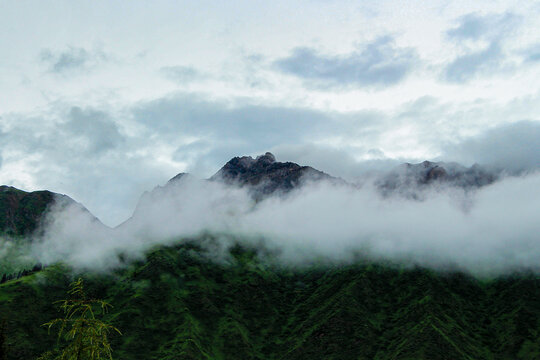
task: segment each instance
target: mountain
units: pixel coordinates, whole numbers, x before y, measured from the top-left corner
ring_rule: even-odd
[[[212,176],[205,180],[199,180],[187,173],[180,173],[173,177],[163,186],[158,186],[142,195],[132,216],[118,227],[126,229],[127,225],[137,226],[137,222],[146,223],[151,214],[159,213],[161,208],[182,209],[185,205],[185,199],[177,199],[180,188],[191,182],[198,182],[202,184],[210,182],[223,184],[235,188],[244,188],[257,203],[271,196],[282,196],[313,182],[324,181],[338,185],[354,187],[351,183],[308,166],[304,166],[291,162],[279,162],[271,152],[267,152],[254,158],[250,156],[235,157],[230,160]],[[454,163],[447,163],[426,161],[416,164],[406,163],[382,173],[375,179],[375,185],[379,192],[384,196],[398,195],[417,200],[425,199],[424,191],[428,189],[454,187],[467,191],[491,184],[498,179],[498,175],[484,169],[478,165],[474,165],[468,168]]]
[[[215,174],[205,181],[216,182],[232,186],[246,188],[255,201],[260,201],[272,195],[284,195],[310,182],[327,181],[334,184],[350,185],[345,181],[308,166],[304,166],[291,162],[278,162],[273,154],[268,152],[255,158],[249,156],[235,157],[230,160]],[[467,168],[458,164],[426,161],[416,164],[405,163],[394,169],[390,169],[375,181],[375,185],[383,195],[399,194],[411,198],[422,199],[421,191],[433,187],[455,187],[467,190],[474,189],[490,184],[497,180],[498,175],[488,171],[477,165]],[[0,233],[18,236],[29,235],[37,229],[47,209],[58,202],[66,206],[75,205],[87,212],[89,216],[98,221],[88,210],[67,196],[45,191],[27,192],[8,186],[0,186]],[[153,205],[162,198],[171,196],[170,189],[187,181],[198,181],[188,174],[179,173],[168,181],[164,186],[159,186],[149,192],[145,192],[139,201],[132,217],[118,227],[122,227],[131,222],[133,217],[140,213],[140,209],[145,206]]]
[[[409,264],[393,264],[361,258],[346,264],[329,264],[315,259],[314,263],[295,266],[280,264],[263,244],[247,245],[240,239],[223,234],[204,234],[186,238],[170,238],[167,246],[155,245],[142,256],[131,259],[124,254],[116,256],[121,265],[113,269],[81,272],[60,264],[16,269],[2,277],[0,284],[0,359],[5,348],[6,360],[32,359],[64,342],[40,325],[59,316],[56,302],[66,298],[70,282],[79,276],[84,278],[89,298],[104,298],[114,306],[105,318],[124,334],[111,337],[114,358],[129,360],[141,359],[170,360],[177,359],[276,360],[280,359],[473,360],[540,359],[540,277],[534,273],[523,272],[491,278],[480,278],[454,271],[434,271]],[[325,180],[339,183],[343,181],[312,168],[288,162],[277,162],[271,153],[254,158],[240,157],[231,159],[210,179],[198,180],[185,173],[178,174],[167,183],[143,195],[132,220],[138,225],[140,218],[162,215],[164,205],[156,201],[166,198],[173,221],[179,221],[174,207],[198,203],[197,193],[189,194],[193,199],[172,196],[177,187],[187,186],[191,180],[208,185],[219,183],[247,188],[256,201],[274,194],[286,194],[310,181]],[[454,164],[424,162],[419,164],[405,164],[388,172],[378,182],[381,192],[407,194],[406,190],[451,186],[473,190],[498,179],[478,166],[467,168]],[[45,191],[30,193],[4,186],[0,190],[0,217],[3,232],[19,235],[29,234],[38,229],[48,209],[60,202],[70,205],[77,205],[71,198]],[[140,212],[148,205],[154,206],[155,211]],[[159,218],[149,218],[154,227]],[[111,242],[118,232],[110,231]]]
[[[468,168],[455,163],[434,162],[425,161],[417,164],[405,163],[390,171],[376,180],[375,184],[384,195],[388,195],[394,193],[398,193],[410,197],[417,197],[418,192],[430,187],[452,187],[470,190],[482,187],[490,184],[494,182],[498,179],[498,174],[488,171],[477,164]]]
[[[114,358],[127,360],[146,359],[166,360],[179,359],[255,360],[272,359],[325,359],[346,360],[350,359],[479,360],[540,359],[540,277],[525,273],[491,279],[477,279],[462,273],[437,272],[415,267],[398,267],[362,261],[348,265],[304,266],[293,268],[271,263],[259,249],[230,246],[227,257],[215,262],[211,250],[202,246],[208,239],[191,239],[168,247],[162,246],[147,253],[145,258],[128,264],[110,273],[78,273],[58,264],[0,285],[0,319],[5,320],[4,335],[9,360],[34,359],[41,353],[63,343],[40,324],[59,316],[56,301],[66,298],[69,281],[80,276],[84,277],[88,296],[108,300],[114,306],[105,319],[122,331],[123,336],[111,335]]]
[[[235,157],[228,161],[217,173],[205,180],[198,180],[188,173],[180,173],[173,177],[163,186],[157,186],[151,191],[143,193],[139,200],[132,216],[117,227],[125,229],[128,225],[137,226],[136,222],[145,221],[149,213],[156,213],[165,203],[168,208],[177,208],[182,207],[183,203],[182,199],[176,199],[178,187],[184,186],[189,182],[196,182],[200,181],[200,185],[211,183],[220,183],[235,188],[244,188],[254,201],[261,201],[270,196],[287,194],[293,190],[297,189],[310,182],[327,181],[337,184],[347,184],[344,180],[332,176],[308,166],[303,166],[290,162],[277,162],[273,154],[268,152],[253,159],[251,156]]]
[[[38,229],[42,222],[47,211],[54,205],[68,206],[78,204],[68,196],[47,191],[40,191],[28,192],[9,186],[2,185],[0,188],[0,234],[12,236],[24,236],[29,235]]]
[[[218,172],[209,179],[211,181],[219,181],[229,185],[245,186],[249,188],[256,198],[262,198],[271,194],[278,193],[286,193],[296,188],[309,181],[318,181],[322,180],[339,182],[343,182],[343,180],[333,177],[321,171],[315,169],[309,166],[301,166],[295,163],[289,162],[277,162],[273,154],[268,152],[253,159],[251,156],[236,157],[227,162]]]

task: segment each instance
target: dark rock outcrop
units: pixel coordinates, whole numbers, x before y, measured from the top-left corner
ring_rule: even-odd
[[[273,154],[268,152],[254,159],[250,156],[236,157],[227,162],[218,172],[209,179],[211,181],[219,181],[229,185],[245,186],[249,188],[257,199],[275,193],[286,193],[308,181],[317,181],[324,180],[340,182],[344,181],[308,166],[301,166],[295,163],[289,162],[277,162]]]

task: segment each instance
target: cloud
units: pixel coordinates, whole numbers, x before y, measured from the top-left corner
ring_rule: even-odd
[[[94,67],[98,64],[107,61],[109,57],[103,51],[99,50],[90,51],[84,48],[69,46],[68,48],[62,51],[54,51],[50,49],[43,49],[40,55],[41,61],[47,64],[51,73],[62,74],[72,73],[83,70],[88,70]]]
[[[539,62],[540,60],[540,44],[535,44],[525,49],[521,52],[525,62],[534,63]]]
[[[195,68],[190,66],[166,66],[168,67],[163,67],[159,70],[166,78],[176,83],[181,84],[187,84],[196,81],[206,79],[208,76],[202,73]]]
[[[133,128],[127,133],[123,132],[122,118],[105,108],[99,109],[84,107],[57,105],[59,106],[39,115],[11,114],[5,116],[2,143],[4,162],[1,172],[4,183],[28,190],[37,190],[46,189],[67,194],[85,205],[105,223],[113,225],[128,217],[138,197],[146,189],[167,178],[167,167],[156,160],[156,151],[144,132],[133,137]]]
[[[540,122],[536,121],[520,121],[515,123],[501,125],[487,130],[477,136],[465,139],[458,143],[447,146],[444,151],[445,157],[463,163],[470,163],[474,162],[512,172],[534,171],[540,169]]]
[[[194,139],[187,144],[180,144],[175,153],[176,158],[188,157],[195,153],[199,156],[204,154],[206,161],[210,161],[213,167],[219,166],[232,157],[241,154],[262,153],[279,143],[301,142],[310,138],[324,135],[332,132],[331,128],[334,121],[331,114],[309,109],[265,106],[247,104],[234,106],[216,101],[205,101],[200,97],[192,95],[178,95],[140,104],[133,111],[135,120],[157,134],[165,141],[171,140],[180,135]],[[205,149],[204,153],[199,153],[201,149]]]
[[[129,217],[138,198],[142,192],[168,180],[179,172],[192,172],[201,177],[209,177],[231,158],[240,155],[256,155],[280,145],[292,144],[303,145],[345,134],[357,138],[367,136],[375,138],[379,124],[377,114],[369,113],[342,114],[302,108],[258,105],[238,99],[234,102],[203,99],[200,95],[178,94],[151,101],[142,102],[114,111],[106,106],[99,108],[59,104],[38,115],[10,113],[3,118],[2,155],[5,160],[0,175],[10,185],[30,190],[46,189],[67,194],[84,204],[106,224],[115,225]]]
[[[339,86],[352,86],[367,87],[388,86],[396,84],[403,80],[412,70],[418,59],[414,49],[396,47],[392,38],[387,36],[377,39],[358,50],[346,55],[331,55],[321,54],[314,49],[302,47],[294,49],[291,55],[274,62],[275,68],[284,73],[296,76],[319,86],[328,87]]]
[[[491,74],[500,70],[501,68],[501,61],[505,58],[499,43],[494,42],[490,44],[487,49],[471,52],[456,58],[446,66],[445,73],[445,79],[450,82],[459,83],[463,83],[472,79],[481,74]]]
[[[94,154],[98,154],[114,148],[125,139],[120,133],[117,124],[107,117],[109,115],[104,112],[91,109],[82,109],[79,107],[72,107],[69,111],[68,120],[58,127],[67,133],[69,137],[77,139],[78,144],[89,153]]]
[[[501,71],[514,69],[514,65],[507,63],[507,54],[505,50],[506,40],[511,37],[521,21],[521,17],[512,13],[507,12],[502,14],[495,14],[481,15],[473,13],[458,18],[458,26],[447,31],[448,38],[456,42],[465,51],[447,64],[443,72],[443,77],[446,81],[456,83],[465,83],[481,75],[492,75]]]
[[[341,177],[347,180],[354,182],[366,177],[376,174],[384,173],[406,161],[402,159],[388,159],[380,149],[373,149],[357,146],[343,145],[339,148],[321,145],[309,144],[296,144],[292,145],[284,144],[272,148],[271,151],[278,159],[285,159],[300,164],[307,164],[317,169],[323,170],[331,175]]]
[[[45,263],[62,260],[73,265],[101,269],[117,265],[116,254],[121,253],[137,257],[156,244],[165,244],[210,233],[218,240],[217,249],[224,249],[234,241],[256,246],[263,245],[274,253],[281,262],[299,265],[323,259],[334,261],[350,261],[356,256],[408,264],[418,264],[438,269],[455,268],[479,274],[495,274],[527,268],[539,271],[540,244],[537,239],[540,228],[537,215],[540,211],[538,193],[540,174],[536,173],[525,177],[509,178],[474,192],[431,192],[424,202],[395,197],[383,198],[369,185],[358,188],[321,183],[309,185],[287,197],[272,197],[255,204],[243,189],[226,187],[218,183],[201,181],[188,177],[166,187],[157,188],[142,199],[133,218],[129,222],[114,230],[105,230],[90,222],[88,217],[73,209],[55,214],[42,243],[38,243],[34,253]]]
[[[344,113],[299,107],[261,105],[250,99],[217,100],[195,94],[177,93],[151,101],[143,101],[115,110],[105,105],[98,107],[86,107],[73,104],[58,104],[37,115],[12,113],[3,115],[1,136],[3,164],[0,173],[4,183],[25,189],[46,189],[67,194],[86,206],[106,224],[116,225],[130,216],[137,200],[142,192],[164,183],[179,172],[190,172],[202,179],[211,176],[230,158],[241,155],[256,155],[272,150],[282,161],[293,161],[303,165],[310,165],[334,175],[352,179],[390,169],[402,162],[416,162],[426,160],[426,154],[440,155],[442,160],[482,162],[483,158],[476,159],[463,151],[459,157],[446,146],[457,137],[472,131],[481,132],[484,125],[525,118],[531,115],[521,109],[537,105],[536,97],[505,105],[476,102],[456,108],[453,104],[441,103],[434,98],[424,97],[396,109],[392,114],[369,110]],[[476,125],[470,125],[470,118],[476,119]]]
[[[518,26],[521,21],[521,17],[515,14],[508,12],[500,14],[492,14],[482,15],[475,13],[470,13],[458,18],[458,25],[445,33],[450,38],[457,41],[468,40],[499,40],[504,37],[510,36],[512,31]]]

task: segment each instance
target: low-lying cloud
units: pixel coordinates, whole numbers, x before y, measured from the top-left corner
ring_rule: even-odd
[[[263,242],[266,248],[274,250],[283,263],[300,265],[320,259],[335,261],[351,261],[353,255],[444,269],[458,269],[484,274],[494,274],[523,269],[537,270],[540,256],[540,223],[537,218],[540,211],[540,172],[521,177],[509,177],[475,191],[464,191],[457,189],[431,190],[422,202],[397,196],[383,198],[372,185],[366,184],[360,188],[322,182],[308,185],[284,197],[273,197],[255,203],[245,190],[226,186],[220,183],[198,180],[188,176],[175,183],[157,189],[143,197],[132,219],[115,229],[109,229],[92,220],[87,213],[77,208],[52,214],[46,237],[35,248],[35,254],[44,262],[65,261],[73,265],[101,269],[116,265],[116,254],[122,253],[138,257],[155,244],[168,244],[205,233],[213,233],[223,237],[225,244],[232,239],[252,245]]]
[[[456,144],[447,146],[444,152],[446,157],[456,161],[469,164],[473,162],[477,162],[485,166],[501,169],[512,173],[516,173],[530,171],[534,171],[540,168],[540,122],[536,121],[520,121],[515,123],[505,124],[489,129],[477,136],[468,138]]]

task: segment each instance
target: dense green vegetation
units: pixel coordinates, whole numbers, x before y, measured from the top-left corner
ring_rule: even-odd
[[[113,358],[118,359],[443,359],[540,359],[540,278],[530,273],[482,280],[461,273],[439,273],[426,269],[375,264],[361,261],[347,265],[307,265],[301,268],[278,266],[255,251],[237,246],[229,249],[228,255],[220,260],[211,259],[208,252],[192,242],[180,245],[157,248],[147,254],[147,259],[131,262],[113,271],[83,274],[88,297],[105,299],[114,306],[104,319],[122,331],[123,336],[112,337]],[[60,315],[53,302],[64,298],[70,283],[78,274],[62,265],[55,265],[0,285],[0,320],[6,320],[3,336],[8,359],[33,359],[43,352],[62,345],[40,325]]]
[[[31,234],[37,229],[44,214],[48,207],[55,202],[55,197],[58,195],[48,191],[27,192],[8,186],[0,186],[0,234],[8,235],[16,238],[25,239],[20,236]]]
[[[69,298],[58,302],[60,310],[64,313],[63,317],[54,319],[43,325],[50,330],[56,326],[58,329],[58,337],[67,343],[64,348],[48,351],[38,358],[38,360],[94,360],[107,359],[112,360],[112,350],[109,340],[109,336],[111,332],[115,332],[121,335],[121,331],[100,319],[105,314],[111,306],[105,300],[88,298],[84,290],[84,284],[81,277],[71,284],[68,292]]]

